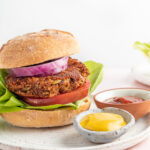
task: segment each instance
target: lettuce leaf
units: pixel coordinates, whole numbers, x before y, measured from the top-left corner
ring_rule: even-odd
[[[24,109],[31,109],[46,110],[50,110],[59,108],[64,107],[71,107],[75,109],[76,109],[83,103],[86,98],[79,100],[73,103],[63,104],[58,104],[46,106],[31,106],[28,104],[19,99],[17,95],[14,94],[7,89],[5,85],[5,78],[8,73],[7,74],[7,70],[5,70],[1,69],[0,72],[0,113],[4,113],[11,112],[20,111]],[[90,74],[89,79],[91,83],[90,92],[90,93],[93,92],[98,85],[102,79],[103,75],[103,65],[99,63],[97,63],[93,61],[88,61],[84,63],[90,71]]]
[[[143,43],[136,41],[134,44],[134,48],[139,50],[143,52],[147,57],[150,57],[150,43]]]
[[[5,83],[5,77],[6,77],[8,73],[7,70],[3,69],[2,69],[0,71],[0,80],[4,85]]]
[[[100,83],[102,81],[103,75],[103,64],[92,61],[87,61],[84,63],[89,70],[90,71],[90,75],[88,77],[91,83],[90,92],[89,91],[90,95],[96,88]]]
[[[23,108],[17,107],[1,107],[0,105],[0,113],[3,113],[14,112],[23,110]]]

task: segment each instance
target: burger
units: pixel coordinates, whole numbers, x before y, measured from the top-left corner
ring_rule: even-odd
[[[10,40],[0,48],[0,113],[1,117],[9,123],[16,126],[25,127],[49,127],[62,126],[70,124],[73,122],[73,118],[78,114],[89,109],[91,102],[88,96],[89,92],[93,92],[102,79],[102,73],[103,65],[99,63],[92,61],[88,61],[83,63],[76,59],[71,58],[70,56],[80,51],[79,45],[75,37],[70,33],[62,31],[46,29],[39,32],[35,32],[16,37]]]

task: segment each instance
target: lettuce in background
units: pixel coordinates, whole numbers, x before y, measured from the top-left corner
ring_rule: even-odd
[[[56,109],[62,107],[71,107],[75,109],[77,109],[80,105],[85,99],[85,98],[81,100],[77,101],[73,103],[63,104],[58,104],[46,106],[31,106],[21,100],[19,100],[18,96],[14,94],[7,89],[5,85],[5,78],[8,73],[7,74],[7,70],[2,70],[4,69],[0,70],[0,113],[4,113],[11,112],[20,111],[24,109],[30,109],[47,110]],[[85,63],[86,67],[88,68],[90,72],[89,79],[91,83],[90,91],[89,91],[90,93],[93,92],[101,81],[103,76],[103,65],[99,63],[97,63],[93,61],[88,61],[86,62]]]
[[[150,43],[142,43],[138,41],[137,40],[134,44],[134,48],[139,50],[143,52],[146,56],[150,58]]]

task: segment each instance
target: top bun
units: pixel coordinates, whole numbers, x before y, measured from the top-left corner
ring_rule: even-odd
[[[35,32],[26,34],[21,36],[19,36],[10,40],[5,44],[4,44],[0,50],[0,69],[5,68],[3,69],[11,68],[15,68],[19,67],[32,65],[44,62],[50,60],[74,54],[80,51],[79,45],[77,41],[74,36],[70,33],[62,31],[46,29],[39,32]]]

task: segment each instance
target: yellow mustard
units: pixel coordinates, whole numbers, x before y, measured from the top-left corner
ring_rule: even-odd
[[[125,125],[126,125],[126,123],[124,119],[121,115],[110,113],[92,113],[87,115],[81,119],[80,124],[83,128],[94,131],[110,131],[119,129]]]

